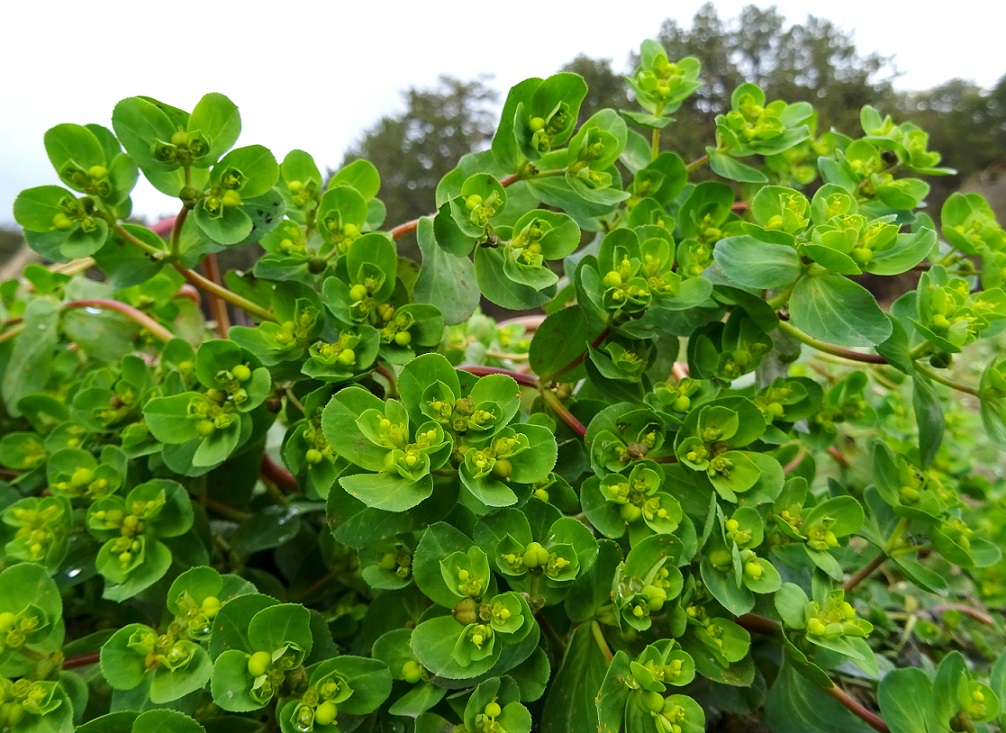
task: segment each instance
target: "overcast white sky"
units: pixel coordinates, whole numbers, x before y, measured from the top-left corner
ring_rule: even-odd
[[[13,200],[21,189],[58,182],[45,154],[42,139],[45,129],[62,122],[110,124],[111,108],[122,98],[142,93],[187,110],[207,91],[223,92],[239,105],[244,126],[239,144],[265,144],[280,158],[293,147],[310,151],[321,168],[337,166],[345,149],[383,115],[402,110],[401,91],[411,86],[432,86],[442,73],[468,80],[485,72],[502,93],[524,78],[549,75],[578,54],[613,59],[616,70],[624,70],[627,55],[671,17],[687,28],[702,0],[580,2],[425,0],[407,2],[319,0],[219,1],[208,0],[6,0],[0,11],[0,166],[0,223],[11,224]],[[764,7],[775,5],[792,23],[804,20],[809,9],[853,33],[859,52],[893,56],[901,89],[925,89],[957,76],[990,88],[1006,71],[1002,42],[1006,11],[993,3],[963,0],[927,11],[918,4],[853,0],[824,4],[781,0],[752,3]],[[150,189],[137,190],[134,212],[151,217],[174,212],[178,205]],[[749,1],[716,1],[719,17],[732,20]]]

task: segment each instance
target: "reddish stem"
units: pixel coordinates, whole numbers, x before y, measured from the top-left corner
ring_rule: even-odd
[[[397,239],[408,234],[415,232],[418,228],[419,218],[416,218],[393,227],[390,232],[393,239]],[[505,188],[521,179],[516,173],[502,178],[499,182]]]
[[[735,618],[737,624],[749,631],[768,636],[776,636],[780,633],[781,627],[779,622],[767,617],[751,613],[747,613]]]
[[[197,307],[201,305],[201,297],[199,292],[195,287],[188,283],[183,283],[174,297],[177,298],[185,298],[191,300]]]
[[[934,614],[941,614],[946,611],[954,610],[959,612],[987,625],[991,626],[995,625],[993,618],[989,615],[977,609],[961,604],[954,604],[940,604],[929,610]]]
[[[852,462],[834,446],[828,447],[827,454],[844,467],[850,467]]]
[[[807,455],[806,449],[801,445],[800,449],[794,457],[783,469],[785,473],[789,473],[795,470],[803,461]]]
[[[528,331],[533,331],[540,327],[545,319],[545,315],[532,315],[528,316],[522,316],[513,318],[496,323],[498,328],[505,328],[511,325],[519,325]]]
[[[462,366],[457,368],[478,377],[480,377],[492,374],[501,374],[512,377],[519,385],[535,388],[539,388],[539,380],[532,375],[524,374],[501,368],[486,366]]]
[[[95,664],[100,661],[100,653],[91,653],[65,659],[62,665],[62,669],[72,669]]]
[[[226,339],[230,323],[226,303],[210,291],[209,295],[209,307],[216,324],[217,335],[222,339]],[[210,253],[204,260],[201,266],[206,277],[217,285],[223,286],[219,265],[216,254]]]
[[[878,715],[868,709],[861,703],[850,695],[837,685],[834,685],[825,691],[841,704],[844,707],[862,720],[876,730],[882,733],[890,733],[890,729],[884,720]]]
[[[288,493],[296,492],[298,489],[298,484],[294,476],[286,469],[278,464],[267,454],[263,454],[260,468],[260,472],[262,476],[273,483],[278,487]]]
[[[415,232],[418,227],[419,219],[417,218],[394,227],[390,232],[393,239],[397,239],[408,234]]]
[[[83,299],[62,304],[62,309],[69,309],[91,307],[115,311],[125,316],[143,328],[162,341],[166,343],[174,338],[174,334],[151,317],[135,308],[123,302],[107,299]]]
[[[848,592],[858,585],[880,567],[887,558],[886,553],[881,552],[868,564],[862,568],[843,585],[843,591]]]
[[[149,227],[152,231],[162,237],[170,234],[174,226],[177,216],[171,216],[160,220]]]
[[[541,376],[543,381],[554,381],[555,378],[577,367],[584,359],[589,351],[589,349],[583,349],[574,359],[564,366],[548,375]],[[590,346],[594,348],[600,345],[608,335],[608,329],[604,329],[592,342]]]

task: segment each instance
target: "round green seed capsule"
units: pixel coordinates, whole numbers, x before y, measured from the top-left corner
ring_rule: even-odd
[[[501,715],[502,711],[500,705],[496,701],[492,701],[485,706],[484,711],[485,715],[490,718],[495,718]]]
[[[412,338],[410,331],[399,331],[395,334],[394,339],[395,343],[400,346],[407,346],[411,344]]]
[[[545,124],[545,120],[541,117],[533,117],[529,122],[529,127],[532,132],[539,132],[544,128]]]
[[[317,708],[315,712],[314,722],[321,726],[330,725],[335,719],[337,715],[337,706],[333,703],[329,701],[323,701]]]
[[[410,684],[418,683],[422,678],[423,670],[422,666],[414,660],[409,660],[403,665],[402,672],[403,679]]]
[[[361,301],[368,296],[367,288],[361,284],[355,284],[350,289],[350,297],[354,302]]]
[[[271,665],[272,660],[271,656],[268,652],[258,651],[251,655],[247,664],[247,671],[254,677],[258,677],[265,674]]]

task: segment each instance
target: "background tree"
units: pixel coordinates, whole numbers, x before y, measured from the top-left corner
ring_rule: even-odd
[[[634,107],[634,100],[624,80],[622,73],[614,70],[610,59],[594,59],[582,54],[562,67],[561,71],[572,72],[581,75],[587,83],[588,93],[581,106],[577,124],[581,124],[598,111],[605,108],[630,109]]]
[[[389,223],[393,224],[430,213],[436,187],[441,178],[456,166],[458,159],[467,153],[489,147],[497,119],[498,92],[487,85],[484,78],[466,81],[443,75],[433,89],[410,89],[403,93],[406,109],[398,115],[384,117],[347,151],[342,166],[358,158],[369,159],[382,173],[381,199],[387,207]]]
[[[930,149],[940,152],[946,161],[951,161],[958,174],[930,180],[932,187],[928,203],[932,211],[937,214],[946,198],[968,178],[989,170],[995,171],[1006,159],[1006,75],[989,92],[969,81],[953,79],[925,92],[902,94],[897,101],[900,116],[917,124],[930,134]]]
[[[762,87],[769,99],[783,99],[790,102],[805,100],[813,103],[818,112],[818,133],[832,128],[854,134],[859,131],[858,110],[865,104],[873,104],[888,112],[891,105],[885,102],[893,97],[891,83],[895,75],[889,60],[876,54],[859,55],[851,35],[826,19],[808,16],[805,22],[787,26],[785,18],[774,8],[762,9],[752,5],[745,7],[732,22],[721,19],[712,3],[705,3],[694,16],[691,28],[685,28],[672,20],[665,21],[657,38],[667,50],[670,59],[693,55],[701,61],[703,86],[688,105],[679,110],[676,123],[666,132],[684,155],[699,156],[711,141],[704,137],[715,116],[729,109],[731,92],[744,80],[752,81]]]

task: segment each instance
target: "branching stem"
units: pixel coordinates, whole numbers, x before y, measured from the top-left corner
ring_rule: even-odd
[[[867,354],[854,351],[819,340],[805,333],[786,321],[780,320],[778,326],[785,333],[800,342],[822,352],[853,361],[874,364],[885,364],[889,363],[882,356],[875,354]]]
[[[187,281],[196,287],[229,303],[244,310],[251,315],[263,321],[277,321],[270,311],[222,286],[192,270],[188,269],[176,262],[174,265]]]

